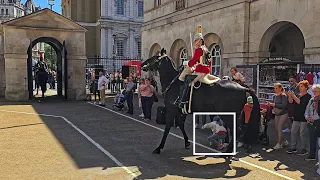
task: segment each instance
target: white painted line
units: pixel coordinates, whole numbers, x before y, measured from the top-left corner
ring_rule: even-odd
[[[233,152],[231,153],[224,153],[220,152],[210,153],[197,153],[195,150],[195,144],[197,143],[193,143],[193,155],[198,156],[198,155],[202,156],[211,155],[209,156],[222,155],[232,155],[232,156],[236,155],[236,140],[235,142],[236,136],[236,113],[234,112],[197,112],[193,113],[193,138],[194,142],[196,141],[195,128],[195,120],[197,115],[228,115],[233,117],[233,139],[232,137],[233,143]]]
[[[256,168],[270,173],[279,177],[281,177],[288,180],[294,180],[294,179],[276,172],[265,168],[252,163],[246,161],[241,159],[239,159],[239,162],[241,162],[245,164],[249,165]],[[155,126],[146,123],[129,116],[122,114],[118,112],[112,110],[108,108],[97,105],[90,102],[87,103],[98,107],[109,111],[119,115],[135,121],[146,125],[153,128],[157,129],[163,132],[164,132],[164,130]],[[213,151],[214,152],[220,152],[218,151],[200,144],[196,143],[198,145],[205,148]],[[178,138],[182,139],[184,138],[180,136],[170,132],[170,135],[174,136]],[[189,140],[189,142],[193,143],[194,142]]]
[[[76,130],[101,151],[106,155],[120,167],[122,168],[135,179],[139,179],[137,175],[133,172],[131,171],[126,167],[118,160],[109,152],[102,147],[101,145],[96,142],[89,136],[76,126],[66,118],[62,116],[51,115],[45,114],[41,114],[24,112],[14,111],[0,110],[0,112],[4,112],[11,113],[21,114],[36,115],[48,117],[61,118],[72,127]]]
[[[144,122],[136,119],[132,117],[128,116],[118,112],[105,107],[103,107],[99,105],[94,104],[90,102],[87,102],[90,104],[101,108],[107,110],[111,112],[127,118],[132,120],[143,124],[151,127],[161,131],[164,132],[164,129],[160,128]],[[206,146],[198,143],[195,143],[197,145],[206,149],[210,150],[214,152],[221,153],[221,152]],[[180,139],[184,140],[184,138],[183,137],[173,133],[169,132],[169,134]],[[193,141],[189,140],[187,140],[191,143],[194,143]]]

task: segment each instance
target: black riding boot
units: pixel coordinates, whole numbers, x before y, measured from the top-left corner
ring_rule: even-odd
[[[187,102],[188,104],[188,98],[187,100],[186,96],[188,93],[189,89],[189,85],[190,81],[186,78],[184,82],[183,88],[180,90],[180,94],[176,101],[173,104],[181,108],[183,108],[183,107]]]

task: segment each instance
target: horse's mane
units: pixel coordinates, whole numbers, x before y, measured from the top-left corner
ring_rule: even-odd
[[[164,55],[158,58],[162,61],[165,60],[162,58],[166,58],[170,61],[172,68],[176,71],[178,71],[177,67],[176,69],[176,64],[175,63],[171,57],[166,55]]]

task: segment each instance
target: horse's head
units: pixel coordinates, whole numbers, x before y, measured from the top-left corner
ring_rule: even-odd
[[[142,63],[142,70],[145,71],[157,71],[159,70],[162,58],[163,58],[167,56],[166,54],[166,50],[164,48],[160,51],[162,52],[157,52],[155,56],[153,56]]]

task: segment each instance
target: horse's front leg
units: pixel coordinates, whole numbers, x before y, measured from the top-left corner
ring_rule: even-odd
[[[163,149],[168,135],[172,126],[174,122],[175,113],[171,111],[168,109],[166,117],[166,125],[164,133],[160,144],[158,148],[156,148],[153,152],[153,154],[160,154],[161,149]]]
[[[185,143],[185,148],[188,149],[190,145],[190,143],[187,135],[185,131],[184,127],[186,116],[187,115],[182,115],[181,113],[179,120],[179,125],[182,133],[184,137]]]

